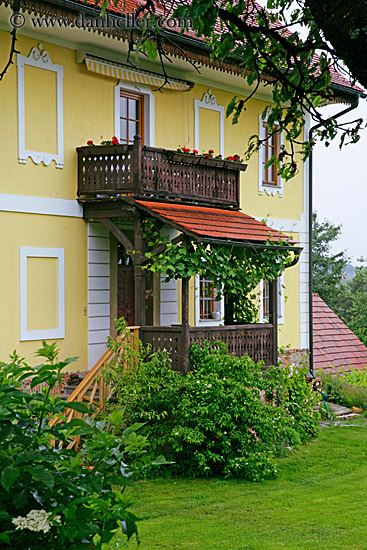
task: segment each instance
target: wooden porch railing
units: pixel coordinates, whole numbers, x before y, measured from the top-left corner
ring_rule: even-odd
[[[78,196],[114,196],[130,194],[142,198],[175,199],[183,199],[189,201],[226,206],[239,207],[239,197],[240,172],[246,169],[247,165],[241,163],[195,155],[188,155],[183,153],[147,146],[142,146],[140,138],[136,138],[133,145],[101,146],[88,146],[77,148],[78,156]]]
[[[104,380],[102,375],[102,371],[104,367],[115,359],[119,360],[119,353],[108,349],[106,351],[84,378],[74,390],[67,399],[67,402],[86,402],[91,405],[91,409],[90,416],[95,416],[106,404],[112,395],[114,389],[107,385]],[[121,341],[125,338],[129,338],[131,343],[137,343],[139,336],[139,327],[129,327],[129,334],[117,337],[117,341]],[[66,422],[70,422],[72,419],[81,418],[85,415],[73,409],[66,409]],[[73,438],[67,448],[71,448],[78,442],[79,438]],[[56,417],[50,424],[51,427],[62,421]],[[125,364],[123,368],[128,367]]]
[[[274,330],[272,324],[251,324],[247,325],[238,325],[218,327],[189,327],[188,332],[188,341],[189,347],[195,342],[203,343],[205,339],[213,345],[218,340],[227,344],[229,352],[239,357],[243,355],[248,354],[255,362],[264,361],[266,366],[272,365],[274,357]],[[152,351],[161,351],[166,350],[170,355],[172,362],[172,367],[176,370],[183,371],[183,356],[186,352],[184,338],[181,325],[172,327],[142,327],[140,331],[140,337],[144,345],[150,344],[152,347]]]
[[[201,343],[207,339],[213,346],[216,341],[224,342],[228,347],[228,351],[238,357],[246,354],[250,356],[255,362],[264,361],[266,366],[271,365],[273,361],[273,324],[249,324],[247,325],[238,325],[218,327],[209,327],[205,328],[197,327],[190,327],[189,332],[190,341],[190,346],[195,342]]]

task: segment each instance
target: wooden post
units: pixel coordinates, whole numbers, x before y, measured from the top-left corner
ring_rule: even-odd
[[[140,216],[136,216],[134,223],[134,249],[136,253],[135,255],[134,272],[135,296],[135,324],[141,326],[145,326],[145,315],[146,311],[145,304],[145,273],[141,266],[142,266],[142,256],[144,253],[144,243],[142,235],[141,222]]]
[[[226,293],[225,294],[224,317],[224,324],[228,326],[229,325],[233,325],[234,321],[233,308],[233,298]]]
[[[138,195],[140,194],[141,186],[141,180],[142,152],[142,143],[141,136],[137,135],[134,138],[132,157],[132,169],[131,167],[132,177],[133,181],[132,182],[135,189],[135,193]]]
[[[273,326],[273,338],[272,361],[273,365],[278,365],[278,331],[277,326],[278,312],[277,303],[278,305],[277,279],[276,279],[269,282],[269,321]]]
[[[189,350],[190,346],[189,323],[189,278],[182,278],[182,324],[181,322],[182,329],[182,355],[183,369],[186,374],[189,370]]]

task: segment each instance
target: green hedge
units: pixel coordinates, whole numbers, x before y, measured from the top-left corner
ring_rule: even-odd
[[[127,425],[136,422],[146,422],[143,433],[148,434],[153,453],[163,453],[168,460],[174,461],[170,469],[173,474],[188,476],[218,475],[237,476],[252,480],[258,480],[276,475],[276,464],[274,457],[286,448],[293,447],[316,436],[318,432],[318,418],[313,409],[315,403],[311,388],[306,384],[304,369],[292,371],[287,367],[271,367],[263,377],[260,364],[256,364],[247,356],[237,358],[229,354],[225,345],[219,343],[214,350],[207,342],[201,350],[195,343],[191,348],[190,359],[193,369],[185,376],[172,370],[168,354],[143,355],[129,370],[122,373],[118,366],[110,372],[110,378],[116,386],[118,401]]]

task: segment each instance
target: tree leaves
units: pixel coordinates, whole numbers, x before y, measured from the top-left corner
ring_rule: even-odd
[[[19,476],[20,474],[20,470],[11,466],[7,466],[2,470],[1,475],[1,484],[6,491],[10,491],[9,490],[14,484],[16,480]]]

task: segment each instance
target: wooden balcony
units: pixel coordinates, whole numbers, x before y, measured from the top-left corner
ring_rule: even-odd
[[[238,208],[239,204],[240,172],[245,170],[248,166],[242,163],[183,153],[141,145],[140,137],[136,137],[133,145],[101,146],[86,146],[77,148],[78,158],[78,197],[115,197],[129,195],[139,198],[178,200],[188,202]]]
[[[250,356],[256,362],[263,361],[266,367],[276,362],[276,348],[274,345],[274,328],[272,324],[250,324],[248,325],[238,325],[218,327],[190,327],[188,330],[188,339],[189,347],[195,342],[201,343],[205,340],[209,341],[211,345],[215,345],[216,341],[223,342],[227,344],[229,352],[239,357],[246,354]],[[140,337],[144,345],[150,344],[154,352],[166,350],[169,354],[172,361],[172,369],[184,372],[185,356],[187,352],[185,345],[185,335],[182,326],[162,327],[158,326],[154,327],[148,326],[140,328]]]

